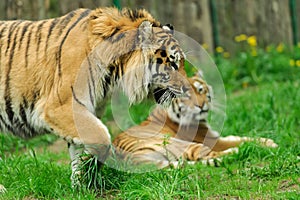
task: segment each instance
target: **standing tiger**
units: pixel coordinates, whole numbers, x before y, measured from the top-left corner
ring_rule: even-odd
[[[208,113],[212,105],[212,89],[203,79],[199,72],[192,77],[188,79],[191,86],[188,92],[189,97],[174,98],[171,104],[166,110],[160,107],[155,108],[148,118],[139,125],[130,128],[116,137],[113,142],[119,157],[135,164],[153,164],[159,168],[162,168],[171,165],[178,166],[180,159],[191,161],[201,161],[204,163],[212,161],[215,158],[237,151],[237,146],[244,142],[256,140],[254,138],[234,136],[220,137],[219,133],[211,129],[207,122]],[[278,146],[270,139],[258,138],[258,142],[265,146],[274,147]]]
[[[165,104],[177,95],[183,95],[187,90],[188,85],[184,78],[186,76],[183,68],[184,54],[178,43],[174,38],[172,25],[163,26],[157,21],[145,10],[137,10],[109,8],[99,8],[94,10],[84,9],[78,9],[58,18],[39,21],[0,21],[0,82],[0,125],[2,130],[26,138],[46,133],[54,133],[67,140],[72,164],[72,185],[78,184],[80,154],[86,152],[98,158],[103,163],[110,152],[111,139],[107,127],[96,117],[95,110],[103,109],[105,104],[115,86],[121,87],[132,103],[138,102],[147,97],[149,92],[164,91],[155,95],[164,95],[160,103]]]

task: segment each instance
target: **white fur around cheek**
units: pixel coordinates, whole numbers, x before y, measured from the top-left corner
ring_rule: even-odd
[[[152,79],[151,74],[148,68],[149,66],[149,59],[148,57],[147,59],[145,55],[139,55],[136,59],[132,59],[128,62],[126,67],[129,68],[125,73],[121,80],[120,85],[123,89],[123,90],[128,97],[131,104],[139,102],[145,98],[148,94],[148,83],[152,84]]]
[[[208,115],[208,113],[204,113],[200,114],[199,112],[198,116],[197,114],[195,118],[198,123],[201,119],[202,120],[207,119]]]
[[[170,119],[174,122],[179,124],[180,122],[180,118],[178,118],[177,113],[174,112],[171,106],[170,105],[167,109],[167,112]]]

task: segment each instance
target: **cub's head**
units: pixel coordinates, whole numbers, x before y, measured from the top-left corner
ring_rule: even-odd
[[[108,66],[117,72],[109,76],[116,80],[120,80],[120,84],[124,91],[128,96],[131,103],[139,101],[148,96],[149,90],[153,93],[157,102],[161,104],[170,103],[172,98],[183,95],[187,91],[189,86],[184,69],[184,62],[185,56],[178,42],[173,35],[174,31],[171,25],[162,25],[157,21],[145,10],[134,10],[124,9],[120,11],[113,8],[108,8],[104,9],[98,9],[91,14],[90,21],[90,27],[91,33],[89,40],[91,48],[98,46],[99,55],[99,59],[102,65]]]
[[[173,122],[183,125],[199,124],[201,122],[206,122],[208,116],[208,112],[211,108],[212,100],[212,94],[213,96],[212,88],[203,80],[200,71],[196,75],[188,79],[191,86],[188,91],[188,97],[182,97],[173,99],[171,105],[167,108],[168,115]]]

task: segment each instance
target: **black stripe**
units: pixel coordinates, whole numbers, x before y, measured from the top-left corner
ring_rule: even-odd
[[[165,46],[169,46],[170,45],[172,41],[170,39],[166,41]],[[172,47],[171,46],[171,48],[172,48]]]
[[[118,33],[121,29],[119,28],[121,27],[116,27],[115,29],[110,36],[111,37]]]
[[[19,106],[19,114],[23,122],[23,123],[27,124],[27,118],[26,114],[25,109],[22,104]]]
[[[161,64],[157,64],[156,62],[155,66],[156,64],[155,69],[157,74],[160,74],[160,68]]]
[[[79,100],[76,96],[73,86],[71,86],[72,94],[75,101],[79,104],[85,107],[87,107],[80,101]]]
[[[174,45],[172,46],[171,47],[170,49],[172,50],[175,50],[176,46]],[[174,58],[175,58],[175,57],[174,56]]]
[[[62,40],[61,44],[60,44],[58,52],[56,57],[58,65],[58,75],[61,76],[61,59],[62,47],[68,36],[71,31],[80,21],[81,20],[85,17],[90,13],[90,10],[88,10],[84,11],[84,12],[80,14],[79,18],[70,26]]]
[[[15,52],[15,48],[17,43],[17,39],[21,26],[17,26],[19,27],[15,30],[15,34],[13,38],[13,45],[10,52],[10,57],[9,62],[11,62],[10,65],[12,62],[12,60]]]
[[[31,26],[30,31],[29,29],[29,33],[27,37],[27,41],[25,53],[25,68],[27,68],[28,64],[28,53],[31,41],[31,37],[33,29],[35,26]]]
[[[41,24],[38,25],[35,37],[36,37],[37,41],[36,54],[37,54],[36,57],[38,57],[40,45],[42,37],[42,29],[43,25],[48,21],[45,20],[39,23]]]
[[[30,112],[33,112],[35,105],[36,102],[38,98],[38,92],[35,91],[33,94],[33,98],[31,102],[30,108]]]
[[[109,74],[105,76],[104,81],[102,85],[103,87],[102,86],[103,92],[103,98],[105,98],[107,94],[109,87],[111,83],[111,74]]]
[[[6,83],[6,87],[8,89],[5,89],[5,106],[6,106],[5,110],[9,120],[12,125],[13,123],[14,113],[13,113],[11,100],[9,87],[8,86],[10,85],[7,85],[9,83]],[[9,82],[8,80],[7,82]]]
[[[11,125],[7,124],[6,119],[5,121],[1,115],[0,116],[0,120],[4,126],[3,128],[4,128],[9,131],[12,132],[13,132],[13,129]]]
[[[87,55],[87,59],[89,67],[88,66],[89,72],[89,79],[88,81],[89,85],[89,89],[90,99],[93,105],[94,105],[94,99],[93,95],[95,95],[95,82],[93,74],[92,69],[91,63],[89,58]]]
[[[32,22],[30,22],[26,23],[24,26],[23,24],[23,29],[22,30],[20,39],[18,49],[20,49],[23,43],[22,44],[25,35],[27,31],[29,26],[32,25]]]
[[[27,108],[28,104],[25,98],[23,96],[23,103],[20,105],[19,114],[21,118],[22,122],[20,123],[23,129],[26,128],[32,135],[35,131],[34,128],[29,124],[27,118],[25,110]]]
[[[11,34],[14,32],[12,31],[14,27],[17,22],[18,21],[14,21],[13,23],[9,25],[8,34],[7,43],[7,47],[5,53],[6,56],[8,51],[8,50],[10,46]]]
[[[2,34],[6,31],[7,27],[8,26],[5,26],[1,29],[0,34],[0,39],[2,36]]]
[[[77,103],[85,107],[87,107],[77,98],[73,88],[73,86],[71,86],[71,87],[73,98]]]
[[[50,25],[50,27],[48,31],[48,34],[46,40],[45,55],[48,48],[49,43],[49,39],[51,35],[54,28],[59,21],[59,20],[60,19],[57,18],[53,19]]]
[[[5,105],[6,106],[5,109],[6,112],[9,120],[10,120],[11,124],[13,124],[14,113],[12,109],[12,106],[10,94],[10,74],[12,66],[15,49],[17,41],[18,33],[20,29],[20,27],[19,26],[15,32],[15,33],[13,41],[12,48],[11,47],[8,63],[7,72],[6,76],[4,93]],[[18,24],[20,24],[19,22]],[[11,35],[10,36],[11,38]]]
[[[92,90],[91,86],[92,88],[90,78],[88,78],[88,87],[90,100],[93,106],[94,104],[94,97],[93,96],[94,92],[92,92]]]
[[[129,10],[128,8],[127,12],[127,16],[133,21],[135,21],[140,18],[145,18],[145,16],[142,10],[137,9],[133,10]]]
[[[9,29],[8,34],[7,47],[6,49],[5,54],[6,56],[10,47],[11,39],[12,33],[13,35],[15,28],[23,21],[16,21],[12,23]]]
[[[62,17],[61,21],[59,23],[59,31],[58,35],[61,35],[63,31],[68,25],[74,16],[75,16],[76,12],[74,11],[73,11],[69,13],[64,17]]]
[[[4,94],[5,98],[6,112],[11,123],[11,124],[15,124],[13,123],[14,113],[12,109],[12,106],[10,94],[10,74],[12,66],[15,49],[15,45],[16,47],[18,33],[20,29],[20,25],[15,32],[15,34],[13,38],[13,40],[12,49],[11,47],[9,58],[7,71],[5,85],[5,89]],[[19,22],[18,24],[20,24]]]
[[[86,56],[87,58],[88,63],[89,67],[88,66],[89,72],[89,73],[91,80],[93,88],[94,93],[95,91],[95,80],[94,79],[92,66],[91,62],[88,56]]]
[[[2,40],[0,40],[0,62],[2,59],[2,48],[3,44],[2,46]],[[5,26],[2,30],[1,28],[0,37],[1,39],[2,35],[4,35],[5,30],[6,32],[7,26]],[[0,81],[2,77],[2,73],[1,73],[0,74]],[[0,73],[1,72],[1,69],[0,67]]]

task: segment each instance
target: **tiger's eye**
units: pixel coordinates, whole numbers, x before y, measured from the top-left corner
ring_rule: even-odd
[[[158,64],[162,64],[163,62],[164,61],[160,58],[157,58],[157,62]]]
[[[166,51],[161,51],[161,53],[160,53],[162,57],[166,57],[167,56]]]

